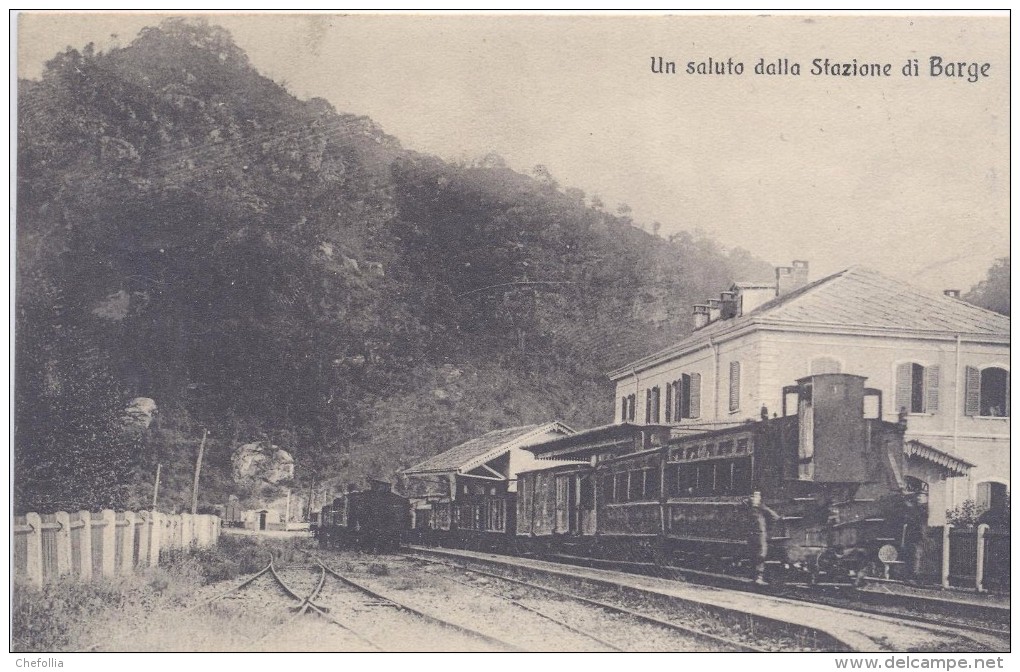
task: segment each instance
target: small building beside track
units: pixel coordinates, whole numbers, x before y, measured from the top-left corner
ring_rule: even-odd
[[[501,535],[512,534],[516,527],[517,473],[538,466],[536,458],[522,446],[572,434],[573,430],[559,421],[495,430],[447,450],[403,471],[406,482],[405,488],[412,506],[412,529],[445,531],[455,534]],[[549,461],[543,461],[542,466],[549,466]]]

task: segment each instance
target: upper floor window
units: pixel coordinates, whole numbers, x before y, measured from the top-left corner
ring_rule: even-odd
[[[635,420],[636,394],[630,394],[621,398],[621,422],[633,421]]]
[[[679,379],[667,385],[666,392],[665,422],[678,422],[684,418],[700,418],[701,373],[683,374]]]
[[[914,362],[898,364],[896,374],[895,403],[896,411],[918,414],[926,413],[931,414],[937,412],[939,400],[939,382],[940,374],[938,365],[925,366]]]
[[[991,367],[980,369],[968,366],[966,370],[965,391],[965,414],[971,416],[994,417],[1009,417],[1010,394],[1009,389],[1010,385],[1009,372],[1001,367]]]
[[[841,373],[842,366],[839,360],[830,356],[820,356],[811,360],[809,370],[811,375],[837,373]]]
[[[739,361],[730,362],[729,375],[729,408],[730,412],[738,411],[740,407],[740,385],[741,365]]]
[[[660,423],[660,399],[661,395],[659,386],[646,390],[645,424]]]

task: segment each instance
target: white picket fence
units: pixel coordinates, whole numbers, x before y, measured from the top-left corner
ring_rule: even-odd
[[[32,513],[14,517],[12,558],[16,575],[27,577],[31,582],[39,586],[60,576],[70,575],[86,580],[96,577],[130,573],[137,567],[158,566],[161,551],[177,548],[208,547],[217,544],[222,524],[218,516],[185,514],[170,515],[152,511],[137,512],[105,510],[99,513],[86,511],[45,514]]]

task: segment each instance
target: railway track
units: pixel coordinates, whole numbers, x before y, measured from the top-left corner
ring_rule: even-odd
[[[626,616],[634,620],[710,644],[725,651],[742,652],[765,652],[769,650],[731,638],[722,636],[671,620],[661,618],[626,607],[572,593],[536,583],[475,568],[470,568],[471,573],[530,589],[612,613]],[[503,595],[496,593],[509,602],[534,613],[572,631],[576,632],[602,645],[617,651],[628,650],[591,633],[575,628],[561,619],[549,615],[526,605],[515,599],[507,598]],[[454,563],[412,554],[400,554],[402,557],[464,571],[468,568]],[[470,583],[447,577],[443,578],[478,589]]]
[[[1008,609],[929,597],[906,595],[887,595],[865,591],[848,584],[831,585],[785,584],[764,587],[756,585],[749,579],[695,569],[620,561],[596,560],[575,556],[557,555],[542,559],[581,566],[596,567],[660,578],[677,578],[702,585],[781,597],[808,603],[830,606],[878,616],[892,616],[923,626],[931,626],[955,629],[963,636],[980,646],[988,647],[1009,646],[1010,628],[1010,614]],[[953,614],[966,612],[970,617],[960,618]]]
[[[419,609],[389,595],[385,595],[359,582],[327,565],[316,556],[311,556],[326,575],[334,579],[353,593],[370,598],[371,602],[365,603],[373,607],[391,608],[431,628],[438,628],[483,645],[485,649],[490,650],[519,652],[524,650],[505,640]],[[380,650],[393,650],[386,645],[376,644]],[[321,609],[320,605],[309,603],[309,607],[316,610]],[[477,646],[470,646],[469,650],[475,650]]]
[[[232,586],[175,614],[185,621],[203,609],[219,610],[223,630],[216,633],[244,651],[370,651],[375,652],[462,651],[507,652],[524,650],[511,642],[414,607],[362,584],[314,555],[308,554],[308,562],[281,564],[272,556],[263,568]],[[89,647],[84,651],[91,651],[117,644],[108,640]],[[119,639],[140,633],[141,627],[125,633]],[[237,650],[229,647],[211,650]]]
[[[606,586],[619,585],[651,601],[665,599],[709,609],[721,614],[742,612],[767,628],[783,630],[784,624],[792,630],[804,633],[813,631],[818,635],[815,650],[888,651],[934,651],[953,650],[983,652],[1008,650],[1008,631],[957,621],[953,622],[923,615],[898,614],[853,603],[806,599],[803,595],[781,596],[746,589],[721,588],[699,584],[645,578],[633,574],[591,569],[569,572],[557,568],[558,563],[467,552],[411,547],[416,553],[468,562],[472,572],[480,565],[500,571],[521,571],[543,573]],[[634,576],[633,581],[622,576]]]
[[[805,602],[834,607],[882,617],[894,617],[904,622],[910,622],[920,627],[931,626],[937,630],[941,628],[948,628],[956,631],[979,646],[988,647],[992,650],[1008,650],[1011,631],[1008,622],[1001,625],[991,625],[986,623],[951,617],[941,613],[921,613],[915,608],[910,608],[910,600],[904,600],[901,605],[889,604],[882,606],[863,604],[856,599],[860,592],[854,589],[850,595],[843,596],[829,592],[820,592],[802,588],[774,591],[775,594]],[[951,601],[943,600],[944,605],[951,606]],[[925,598],[928,602],[932,598]]]

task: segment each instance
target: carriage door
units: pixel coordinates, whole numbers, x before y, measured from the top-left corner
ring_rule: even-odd
[[[555,531],[559,533],[566,533],[571,531],[573,514],[572,516],[573,508],[571,499],[573,475],[558,475],[556,478],[556,504]]]
[[[580,480],[580,476],[576,475],[569,478],[569,530],[570,534],[579,534],[581,530],[581,507],[579,506]]]

